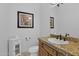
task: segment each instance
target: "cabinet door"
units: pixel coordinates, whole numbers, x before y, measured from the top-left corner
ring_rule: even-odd
[[[39,42],[39,54],[37,55],[42,56],[48,56],[48,53],[44,50],[43,45],[43,44],[40,40]]]
[[[48,52],[49,56],[56,56],[56,51],[52,48],[47,45],[48,44],[43,44],[43,48]]]
[[[41,41],[39,39],[39,50],[38,55],[41,56],[42,56],[42,49],[41,49],[43,45]]]
[[[50,55],[46,52],[48,51],[45,51],[42,47],[41,51],[42,50],[41,54],[42,52],[42,56],[46,56]]]
[[[40,48],[39,52],[39,56],[48,56],[48,53],[42,48]]]

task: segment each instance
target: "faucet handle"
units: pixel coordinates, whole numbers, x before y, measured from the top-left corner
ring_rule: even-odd
[[[66,37],[70,35],[66,33],[65,35]]]
[[[68,36],[70,35],[68,34],[67,34]]]
[[[59,37],[60,35],[60,41],[62,39],[62,35],[60,33]]]

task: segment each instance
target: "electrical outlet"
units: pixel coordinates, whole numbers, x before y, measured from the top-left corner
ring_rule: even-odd
[[[31,37],[28,38],[31,39]]]
[[[26,40],[29,40],[27,39],[29,38],[25,37]]]

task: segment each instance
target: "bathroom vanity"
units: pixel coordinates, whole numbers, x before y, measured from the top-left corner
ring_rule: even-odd
[[[48,42],[48,38],[50,37],[41,37],[43,38],[39,38],[39,51],[38,55],[41,56],[78,56],[79,54],[79,45],[78,47],[79,43],[77,40],[77,42],[71,41],[69,41],[69,44],[50,44],[52,43]]]

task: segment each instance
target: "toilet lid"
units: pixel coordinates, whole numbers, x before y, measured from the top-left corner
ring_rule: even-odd
[[[29,48],[29,52],[33,53],[38,52],[38,46],[33,46]]]

